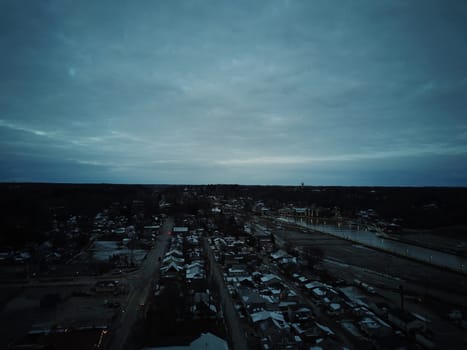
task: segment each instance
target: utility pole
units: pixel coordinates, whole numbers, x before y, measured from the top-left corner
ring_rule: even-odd
[[[401,310],[404,311],[404,289],[402,285],[400,285],[399,288],[400,292],[400,296]]]

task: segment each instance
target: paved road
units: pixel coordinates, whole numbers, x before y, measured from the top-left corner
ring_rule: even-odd
[[[208,264],[210,278],[212,278],[217,285],[219,293],[220,302],[226,323],[230,342],[230,348],[234,350],[248,350],[248,345],[244,329],[237,313],[230,295],[225,285],[223,275],[220,267],[215,260],[213,252],[206,239],[203,240],[204,248],[209,260],[209,266]]]
[[[158,236],[155,247],[149,253],[140,270],[140,276],[132,282],[129,281],[130,285],[130,289],[127,306],[121,314],[119,318],[115,321],[111,331],[111,337],[109,349],[114,350],[126,349],[131,348],[127,343],[134,324],[144,316],[144,312],[156,277],[158,277],[159,265],[158,258],[163,256],[166,250],[167,244],[170,236],[166,233],[171,230],[173,226],[173,221],[168,219],[161,229],[161,234]]]
[[[139,269],[138,270],[119,274],[117,275],[109,273],[103,275],[93,276],[84,276],[86,275],[75,277],[63,277],[44,279],[31,279],[27,281],[17,281],[13,282],[9,281],[0,281],[0,287],[23,287],[27,288],[54,287],[66,287],[70,286],[79,287],[90,287],[95,285],[99,281],[109,281],[113,280],[124,281],[131,279],[140,274]]]

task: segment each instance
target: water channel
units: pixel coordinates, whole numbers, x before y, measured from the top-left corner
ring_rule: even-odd
[[[315,223],[309,220],[284,218],[279,218],[278,220],[291,223],[296,224],[305,228],[310,229],[362,244],[363,245],[383,250],[395,254],[448,269],[465,274],[467,274],[467,257],[464,257],[406,243],[386,238],[374,232],[352,227],[348,225],[343,225],[319,223]]]

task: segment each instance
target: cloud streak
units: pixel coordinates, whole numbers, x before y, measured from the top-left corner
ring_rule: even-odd
[[[135,4],[129,1],[78,2],[53,0],[23,6],[12,0],[0,4],[0,50],[5,53],[0,59],[0,158],[19,169],[15,174],[0,170],[0,181],[28,178],[57,181],[51,166],[66,169],[62,164],[74,164],[72,179],[90,181],[203,183],[222,182],[291,184],[305,181],[311,184],[416,184],[421,173],[407,164],[406,159],[418,160],[434,185],[467,185],[456,163],[467,154],[467,40],[467,5],[460,0],[442,4],[434,1],[358,1],[350,3],[327,1],[214,2],[208,1],[157,3],[150,1]],[[357,172],[358,167],[375,175],[368,178]],[[395,171],[386,175],[389,162]],[[348,173],[348,179],[336,174]]]

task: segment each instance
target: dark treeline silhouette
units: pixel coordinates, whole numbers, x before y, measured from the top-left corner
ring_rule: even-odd
[[[0,239],[0,245],[21,245],[27,242],[35,242],[43,240],[44,233],[50,229],[53,218],[62,220],[72,215],[91,218],[100,211],[107,208],[113,203],[118,202],[129,211],[133,200],[141,200],[147,208],[156,208],[160,199],[159,191],[163,186],[130,185],[88,184],[18,184],[0,184],[0,218],[2,225]]]
[[[63,219],[71,215],[81,216],[91,218],[98,212],[118,201],[123,209],[122,215],[131,215],[130,208],[133,200],[141,200],[150,212],[157,212],[160,201],[172,204],[167,211],[169,215],[181,212],[195,214],[200,210],[208,212],[210,204],[207,196],[215,196],[219,198],[243,198],[244,209],[249,211],[257,201],[262,201],[268,208],[275,210],[290,204],[297,206],[319,206],[329,208],[338,207],[343,217],[353,217],[359,210],[373,209],[384,219],[400,218],[405,228],[432,228],[467,225],[467,188],[446,188],[432,187],[414,188],[392,187],[327,187],[293,186],[191,185],[124,185],[102,184],[37,184],[5,183],[0,185],[0,218],[2,225],[0,239],[0,245],[19,245],[29,242],[41,241],[45,232],[51,228],[51,223],[54,218]]]
[[[338,207],[344,217],[353,217],[359,210],[373,209],[384,219],[389,220],[396,218],[402,219],[403,226],[409,228],[424,228],[428,229],[449,226],[467,225],[467,188],[425,187],[334,187],[308,186],[251,186],[229,185],[207,185],[199,189],[206,193],[229,197],[241,196],[255,201],[262,200],[266,206],[272,209],[278,209],[288,203],[298,206],[310,206],[314,205],[331,208]],[[251,205],[251,201],[247,201],[247,205]]]

